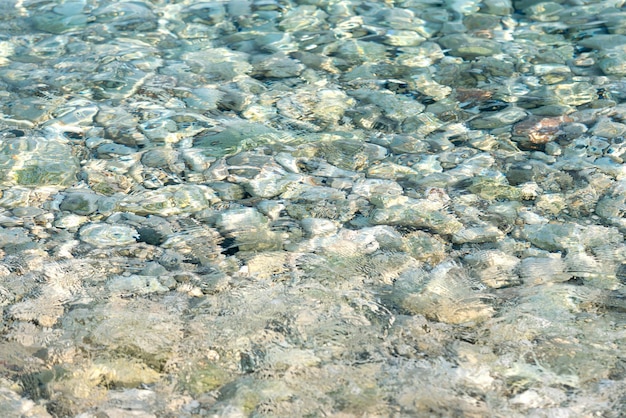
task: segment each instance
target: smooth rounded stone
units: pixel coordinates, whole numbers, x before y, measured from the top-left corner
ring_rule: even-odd
[[[562,83],[546,86],[546,89],[559,103],[571,106],[579,106],[591,102],[596,99],[596,88],[590,83],[582,81],[577,81],[569,83]]]
[[[471,31],[482,30],[492,30],[497,28],[500,24],[501,18],[493,15],[481,13],[476,13],[464,17],[463,22],[464,26]]]
[[[388,148],[393,152],[397,154],[418,154],[423,153],[430,149],[427,142],[413,135],[408,134],[406,135],[390,134],[371,139],[371,142],[384,147]]]
[[[566,267],[565,262],[561,259],[560,254],[552,254],[548,257],[531,257],[521,260],[517,270],[520,277],[526,285],[536,285],[559,282],[566,282],[572,277],[571,273],[565,271]]]
[[[219,245],[222,243],[222,238],[218,232],[214,229],[198,225],[195,227],[168,235],[166,240],[161,245],[161,247],[173,251],[186,257],[186,260],[205,265],[215,260],[224,249]]]
[[[593,249],[607,245],[614,245],[621,244],[624,239],[624,235],[615,227],[609,227],[601,225],[594,225],[592,224],[585,226],[583,237],[580,243],[586,248],[594,250]]]
[[[626,124],[621,123],[612,121],[605,117],[601,117],[591,129],[590,132],[594,135],[605,138],[612,139],[619,137],[623,137],[626,132]]]
[[[401,195],[375,195],[369,199],[370,203],[377,208],[390,208],[396,206],[400,206],[406,204],[411,199],[407,196]]]
[[[529,116],[515,125],[513,129],[513,140],[520,143],[520,145],[528,149],[537,149],[538,146],[554,141],[555,138],[561,131],[562,126],[573,121],[570,117],[566,116],[552,117],[547,117]]]
[[[8,209],[12,209],[24,206],[31,204],[32,198],[32,190],[27,188],[15,187],[4,190],[0,198],[0,207]]]
[[[392,227],[384,225],[378,225],[380,226],[367,227],[363,227],[362,231],[374,237],[378,244],[378,246],[381,250],[398,251],[405,251],[403,236]]]
[[[287,251],[299,253],[318,253],[327,255],[337,259],[359,257],[376,252],[380,248],[374,236],[365,230],[354,230],[340,229],[338,233],[331,235],[321,235],[296,243],[289,243],[286,247]]]
[[[558,21],[560,19],[560,15],[564,9],[562,5],[558,3],[554,2],[540,2],[542,3],[533,4],[523,9],[524,14],[528,16],[532,19],[537,21],[544,22]]]
[[[479,153],[475,150],[470,148],[464,147],[456,147],[456,148],[446,151],[441,152],[436,155],[436,159],[439,163],[443,169],[449,170],[467,162]]]
[[[273,156],[264,154],[256,151],[244,151],[229,157],[225,160],[229,168],[229,172],[245,177],[251,177],[259,172],[263,167],[269,166],[278,170],[283,170],[280,166],[275,165]],[[249,170],[252,174],[248,174]]]
[[[315,355],[315,351],[311,349],[282,348],[276,345],[269,350],[268,351],[265,358],[265,363],[272,365],[272,370],[288,370],[295,367],[299,368],[318,367],[322,361],[320,358]],[[284,393],[282,390],[277,393]],[[289,398],[288,394],[285,398]]]
[[[216,88],[204,87],[194,88],[190,90],[183,100],[187,104],[189,108],[200,109],[204,111],[215,110],[219,101],[224,97],[224,93]]]
[[[511,125],[523,119],[527,116],[527,112],[517,107],[511,107],[498,112],[482,115],[468,122],[473,129],[495,129]]]
[[[523,185],[516,187],[507,184],[501,179],[495,179],[487,177],[475,177],[470,185],[467,189],[471,192],[479,196],[483,199],[490,200],[502,199],[513,200],[522,200],[524,196],[521,189]]]
[[[246,275],[253,277],[259,280],[265,280],[278,277],[283,276],[289,273],[289,253],[284,251],[271,251],[260,254],[250,253],[251,257],[244,256],[246,270],[243,270]]]
[[[219,158],[235,154],[239,151],[270,143],[278,142],[282,138],[277,131],[261,123],[250,122],[243,120],[235,120],[226,122],[217,133],[209,131],[205,134],[198,135],[194,140],[194,148],[202,150],[203,154],[210,157]]]
[[[278,164],[289,173],[297,174],[301,172],[299,165],[300,163],[298,159],[292,154],[288,152],[278,152],[274,157],[277,164]]]
[[[211,79],[229,81],[240,75],[249,73],[253,70],[253,66],[249,62],[248,54],[224,48],[215,48],[210,46],[196,51],[185,52],[181,55],[181,59],[191,67],[194,72],[201,74]]]
[[[447,0],[444,2],[448,8],[459,13],[463,15],[471,15],[479,11],[481,2],[478,0]]]
[[[444,262],[436,266],[430,273],[418,271],[400,275],[395,281],[391,296],[401,309],[413,315],[423,315],[427,318],[436,321],[451,324],[471,324],[489,319],[494,313],[493,309],[487,302],[490,296],[485,293],[477,292],[466,272],[462,267],[452,262]]]
[[[343,223],[351,221],[359,210],[365,210],[363,202],[356,199],[337,198],[339,199],[303,200],[288,200],[284,201],[286,210],[290,217],[297,219],[301,219],[310,217],[331,219]]]
[[[155,277],[168,274],[168,270],[156,262],[151,261],[146,263],[145,267],[139,272],[139,276],[150,276]]]
[[[377,208],[372,211],[369,218],[372,225],[398,225],[429,229],[440,234],[453,234],[463,228],[463,224],[453,215],[447,213],[440,203],[424,199],[419,200],[415,199],[411,199],[403,205],[398,205],[385,208]]]
[[[403,188],[395,181],[379,179],[359,179],[352,185],[352,193],[369,199],[380,196],[397,196],[403,194]]]
[[[426,38],[417,32],[410,30],[387,30],[383,42],[384,44],[399,47],[414,47],[419,45],[424,42]]]
[[[596,214],[608,220],[622,224],[621,220],[626,212],[626,194],[622,193],[618,193],[614,194],[609,194],[602,197],[597,203],[595,210]]]
[[[532,181],[537,182],[543,181],[550,172],[554,171],[548,167],[548,165],[539,161],[530,160],[512,164],[505,173],[507,180],[511,186],[515,186]]]
[[[352,179],[360,177],[360,176],[356,171],[341,169],[320,159],[316,159],[298,158],[298,164],[301,169],[300,172],[306,172],[308,175],[316,177],[322,177],[336,179],[347,179],[352,185]]]
[[[168,112],[162,112],[164,116],[150,119],[138,125],[140,131],[148,138],[156,143],[163,143],[168,144],[177,143],[186,138],[192,138],[203,133],[211,131],[215,126],[215,121],[205,116],[196,113],[179,111],[181,112],[166,111]],[[173,153],[169,148],[158,148],[164,150],[168,150]]]
[[[519,277],[516,272],[520,261],[517,257],[508,254],[500,250],[481,250],[469,254],[463,257],[463,262],[469,266],[471,275],[479,279],[482,283],[491,288],[502,288],[511,286],[519,283]]]
[[[81,226],[88,222],[89,222],[89,217],[75,214],[71,213],[58,216],[53,225],[58,228],[65,229],[72,231],[76,231]]]
[[[490,214],[496,218],[500,222],[504,224],[511,224],[517,219],[519,211],[523,203],[516,201],[505,201],[503,202],[493,202],[489,204],[485,210],[486,213]]]
[[[55,111],[55,117],[46,122],[47,126],[58,124],[68,126],[76,126],[87,127],[91,126],[95,117],[99,110],[99,106],[85,99],[75,99],[69,101],[62,107]]]
[[[484,12],[491,15],[506,16],[510,15],[514,9],[511,0],[485,0],[481,3],[483,3]]]
[[[0,226],[5,227],[7,227],[24,226],[25,222],[26,221],[22,218],[14,216],[8,216],[0,215]],[[28,219],[25,223],[29,224]]]
[[[282,52],[280,52],[272,55],[257,62],[253,60],[252,63],[253,67],[250,74],[255,77],[276,78],[290,78],[299,76],[305,68],[305,66],[296,60],[290,58]]]
[[[409,177],[414,177],[418,176],[419,169],[415,170],[409,167],[402,165],[393,163],[386,161],[368,167],[367,174],[367,178],[378,178],[390,180],[400,180]]]
[[[290,10],[285,13],[279,24],[279,28],[286,32],[309,31],[319,31],[322,26],[326,24],[327,13],[317,7],[310,5],[301,5]]]
[[[219,201],[213,190],[206,186],[187,184],[165,186],[156,190],[146,190],[125,196],[119,200],[117,204],[118,210],[130,212],[140,215],[154,215],[167,216],[198,212],[209,207],[210,204]]]
[[[452,241],[457,244],[474,243],[496,242],[503,238],[505,234],[501,230],[494,226],[490,225],[486,225],[482,226],[479,226],[464,228],[456,232],[452,236]]]
[[[123,107],[114,107],[105,105],[101,105],[98,113],[95,118],[96,123],[104,128],[106,133],[107,138],[111,139],[118,143],[131,146],[135,146],[146,142],[146,137],[137,129],[140,122],[136,116]]]
[[[117,174],[107,170],[102,170],[102,165],[95,163],[99,160],[92,160],[92,162],[88,163],[83,166],[83,171],[86,175],[88,184],[94,192],[107,196],[111,196],[120,193],[128,193],[134,184],[135,183],[124,174]]]
[[[243,199],[245,195],[245,190],[241,185],[232,183],[224,182],[212,182],[207,184],[211,189],[215,191],[219,198],[224,201],[233,201]]]
[[[433,42],[425,42],[417,47],[403,47],[399,52],[396,61],[399,65],[405,65],[410,67],[423,68],[428,68],[436,62],[444,57],[444,53],[439,45]]]
[[[280,197],[287,200],[291,201],[306,200],[304,201],[314,202],[324,200],[342,200],[346,198],[345,192],[328,187],[305,184],[297,183],[299,184],[295,184],[283,193],[282,193]]]
[[[9,186],[21,185],[26,186],[49,186],[66,187],[75,183],[79,168],[77,159],[73,155],[71,146],[67,142],[58,137],[45,137],[25,136],[27,137],[5,139],[0,145],[0,183]]]
[[[292,185],[300,183],[303,179],[301,175],[287,173],[286,175],[283,170],[277,171],[270,169],[265,169],[265,166],[255,178],[249,180],[245,179],[242,182],[245,191],[254,197],[271,198],[280,195],[290,189]]]
[[[69,192],[60,204],[60,209],[64,211],[68,211],[78,215],[90,215],[98,210],[98,204],[100,196],[92,193],[78,192]]]
[[[85,226],[80,229],[79,234],[80,240],[97,247],[125,246],[136,243],[138,235],[137,231],[131,227],[123,225],[114,225],[103,223],[93,223]]]
[[[144,135],[149,139],[155,142],[161,142],[170,143],[175,142],[177,127],[176,123],[168,117],[158,118],[149,120],[138,125],[139,128]]]
[[[185,22],[194,22],[209,25],[215,25],[221,23],[224,19],[226,15],[226,10],[223,4],[217,4],[209,2],[198,2],[198,3],[187,6],[181,11],[179,17]]]
[[[357,102],[344,92],[338,89],[323,88],[325,89],[302,89],[294,93],[287,95],[276,102],[276,107],[281,115],[298,120],[302,120],[309,121],[322,128],[335,124],[342,118],[346,110],[352,107]]]
[[[139,235],[137,240],[140,242],[144,242],[151,245],[161,245],[173,231],[171,225],[165,219],[155,216],[150,215],[140,224],[135,226]]]
[[[618,180],[626,178],[626,167],[625,165],[615,161],[614,159],[607,157],[602,157],[595,160],[594,165],[598,170],[611,176]]]
[[[450,35],[446,35],[440,38],[439,43],[445,48],[450,50],[449,54],[453,56],[460,57],[467,59],[473,59],[482,56],[492,56],[501,53],[501,45],[495,41],[483,38],[478,38],[463,34],[452,34]]]
[[[626,154],[626,142],[625,138],[621,137],[617,137],[612,139],[608,148],[606,149],[604,154],[619,163],[624,163],[624,157]]]
[[[589,254],[581,247],[577,251],[573,250],[568,252],[564,259],[564,262],[566,266],[566,271],[572,275],[572,276],[587,279],[601,279],[607,276],[613,275],[615,271],[615,267],[610,264],[601,264],[599,258],[594,255]]]
[[[384,45],[374,42],[370,42],[352,39],[348,39],[340,43],[334,54],[334,55],[345,60],[352,65],[367,62],[375,62],[385,55],[386,51],[386,47]]]
[[[534,245],[540,248],[550,251],[565,251],[577,247],[582,244],[588,247],[598,246],[600,241],[604,239],[605,243],[611,241],[619,240],[621,235],[615,228],[609,228],[597,226],[583,226],[570,222],[565,223],[556,223],[525,225],[523,229],[524,236]],[[606,235],[601,239],[603,233]]]
[[[141,157],[141,161],[144,166],[157,168],[161,167],[166,168],[177,161],[178,157],[178,152],[174,150],[165,148],[157,148],[145,152]]]
[[[134,93],[148,77],[149,73],[138,68],[130,63],[125,64],[123,77],[120,73],[119,68],[119,63],[114,62],[99,66],[98,71],[92,74],[89,78],[93,98],[101,100],[105,99],[115,101],[130,97]],[[121,48],[127,47],[122,44]]]
[[[281,216],[281,212],[285,209],[285,205],[282,202],[274,200],[262,200],[255,206],[262,214],[266,216],[271,220],[278,220]]]
[[[235,111],[240,112],[251,122],[257,123],[263,121],[263,117],[259,117],[268,111],[267,115],[275,113],[275,109],[271,108],[267,108],[260,113],[253,107],[260,93],[255,93],[248,91],[243,91],[236,85],[225,85],[218,88],[223,95],[218,102],[218,107]]]
[[[145,32],[157,28],[156,16],[147,5],[139,2],[124,2],[109,4],[98,8],[91,13],[95,16],[97,22],[102,23],[106,23],[110,30],[114,28],[121,31],[136,31]]]
[[[153,276],[129,275],[131,276],[118,276],[111,279],[107,283],[107,287],[110,292],[116,295],[124,296],[135,295],[145,295],[153,293],[164,293],[169,291],[169,289],[161,284],[157,278]]]
[[[14,216],[24,218],[32,218],[41,216],[45,214],[44,210],[40,208],[36,207],[28,206],[22,207],[17,207],[11,210],[11,212]]]
[[[0,229],[0,248],[6,249],[9,247],[13,247],[22,245],[30,243],[32,241],[28,233],[24,228],[18,227],[14,227],[6,228],[7,227]]]
[[[294,155],[307,158],[318,157],[335,166],[343,170],[360,171],[366,169],[375,162],[385,159],[388,153],[387,149],[376,144],[366,143],[356,140],[348,139],[342,140],[334,140],[322,141],[319,143],[305,145],[294,152]]]
[[[324,236],[332,235],[336,233],[338,228],[336,222],[327,219],[315,218],[305,218],[300,220],[300,224],[305,232],[307,237]]]
[[[254,50],[261,50],[268,53],[279,53],[277,52],[289,53],[292,58],[298,58],[292,55],[295,52],[299,49],[298,45],[294,38],[290,33],[282,32],[267,32],[249,41],[243,41],[243,43],[255,44]],[[248,47],[243,47],[243,50],[248,50]]]
[[[419,261],[425,262],[433,266],[434,266],[442,262],[448,255],[448,244],[438,236],[422,231],[415,231],[408,234],[403,237],[403,249],[414,258]]]
[[[535,206],[544,214],[556,215],[560,213],[567,208],[567,203],[565,199],[562,195],[558,194],[542,194],[536,201]]]
[[[201,149],[188,148],[180,150],[180,155],[182,159],[186,165],[193,173],[201,173],[209,168],[216,160],[216,158],[205,156]]]
[[[59,13],[57,11],[57,7],[53,11],[49,11],[33,14],[33,26],[40,31],[56,34],[60,34],[72,31],[82,30],[89,23],[88,14],[82,11],[77,11],[73,14]],[[80,4],[78,1],[74,4]]]
[[[375,105],[383,112],[386,117],[398,122],[403,122],[408,118],[419,114],[425,109],[424,105],[416,101],[404,96],[395,94],[389,91],[374,91],[367,89],[360,89],[350,92],[350,95],[360,100],[361,102]]]
[[[227,240],[233,240],[233,245],[237,247],[241,251],[251,251],[274,250],[282,249],[283,244],[281,235],[270,230],[267,218],[254,208],[239,208],[228,210],[219,214],[216,219],[215,226]]]
[[[578,44],[584,47],[599,50],[612,49],[618,47],[626,46],[626,35],[620,34],[594,34],[594,36],[587,37],[578,41]]]

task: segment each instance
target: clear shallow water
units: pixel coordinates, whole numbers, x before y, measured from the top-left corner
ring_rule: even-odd
[[[626,33],[621,2],[452,1],[448,2],[258,1],[216,2],[95,2],[1,1],[0,40],[0,220],[2,328],[0,406],[3,416],[468,416],[620,416],[624,408],[624,172],[623,157]]]

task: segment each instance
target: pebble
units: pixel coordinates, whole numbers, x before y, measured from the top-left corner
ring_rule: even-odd
[[[81,240],[97,247],[123,246],[132,244],[136,242],[137,232],[134,228],[122,225],[113,225],[96,223],[87,225],[81,228],[79,234]]]

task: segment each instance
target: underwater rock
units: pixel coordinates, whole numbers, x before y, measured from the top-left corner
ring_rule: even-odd
[[[489,294],[472,290],[471,281],[461,267],[451,262],[443,262],[435,267],[430,273],[420,272],[401,275],[394,284],[394,297],[399,299],[399,306],[404,310],[412,315],[421,314],[432,320],[453,324],[474,323],[483,321],[489,318],[494,314],[494,310],[487,302],[492,298]]]
[[[93,223],[80,228],[79,235],[81,240],[97,247],[123,246],[132,244],[136,242],[138,235],[137,231],[133,228],[122,225],[114,225],[103,223]]]
[[[373,210],[370,216],[370,222],[375,225],[398,225],[428,229],[440,234],[453,234],[461,229],[464,225],[453,215],[447,213],[440,203],[424,199],[409,199],[406,203],[385,208],[378,208]]]
[[[0,144],[0,173],[2,177],[1,184],[9,186],[15,185],[30,186],[49,186],[66,187],[74,184],[77,180],[76,176],[78,172],[78,162],[73,155],[71,146],[63,138],[53,137],[46,138],[35,136],[5,139]]]
[[[123,197],[117,204],[118,210],[130,212],[140,215],[155,215],[166,216],[175,215],[183,213],[193,213],[207,208],[210,204],[219,200],[212,190],[208,186],[182,184],[184,185],[177,185],[165,186],[157,190],[147,190],[143,191]]]

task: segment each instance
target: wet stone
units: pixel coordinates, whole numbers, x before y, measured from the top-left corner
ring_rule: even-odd
[[[61,203],[60,208],[62,210],[68,211],[80,215],[88,215],[98,211],[98,203],[100,196],[90,193],[73,192],[67,194]]]
[[[462,34],[453,34],[444,36],[440,40],[441,45],[450,50],[451,55],[469,59],[475,58],[481,56],[491,56],[499,53],[501,49],[500,45],[492,40],[477,38]]]
[[[167,216],[185,213],[193,213],[204,209],[208,207],[211,201],[217,200],[217,198],[212,190],[208,186],[192,185],[173,185],[171,186],[165,186],[156,191],[147,190],[131,195],[126,196],[118,202],[117,207],[122,211],[126,211],[141,215],[156,215]]]
[[[87,243],[97,247],[124,246],[135,243],[136,242],[137,232],[134,228],[122,225],[113,225],[101,223],[93,223],[81,228],[79,235],[81,240]]]
[[[9,185],[37,186],[41,185],[58,186],[69,186],[76,182],[76,175],[78,171],[78,163],[72,155],[72,149],[68,144],[58,138],[48,138],[32,136],[31,137],[7,139],[0,143],[0,172],[2,176],[2,183]]]

